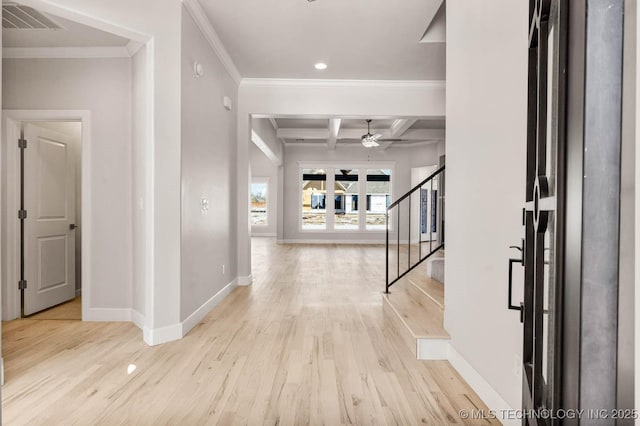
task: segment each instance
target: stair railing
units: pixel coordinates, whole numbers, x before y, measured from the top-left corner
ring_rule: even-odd
[[[386,283],[385,292],[389,293],[390,287],[427,259],[432,256],[444,247],[444,191],[445,165],[436,171],[394,202],[388,206],[386,213]]]

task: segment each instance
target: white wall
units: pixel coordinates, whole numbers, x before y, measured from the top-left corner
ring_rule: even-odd
[[[91,299],[88,304],[92,308],[130,308],[132,283],[131,240],[132,231],[131,214],[131,60],[125,59],[5,59],[3,63],[3,109],[85,109],[91,111],[91,210],[92,236]]]
[[[260,114],[268,116],[288,115],[349,116],[372,117],[381,116],[428,117],[441,117],[445,115],[445,92],[443,82],[412,83],[335,81],[305,81],[255,80],[245,79],[240,86],[239,95],[238,128],[238,157],[237,162],[238,184],[238,273],[240,277],[249,277],[251,273],[250,223],[249,218],[249,193],[250,171],[249,171],[251,119],[252,114]],[[285,221],[282,227],[286,227],[290,224]],[[286,162],[289,153],[285,152]]]
[[[380,168],[375,162],[394,163],[394,172],[392,176],[392,202],[407,192],[411,189],[411,168],[416,167],[437,164],[437,144],[406,148],[389,148],[385,151],[368,150],[361,147],[339,147],[334,151],[329,151],[326,147],[311,147],[289,146],[285,147],[284,190],[284,207],[282,213],[284,217],[284,240],[288,242],[312,240],[347,241],[366,241],[380,243],[385,241],[385,233],[381,231],[358,232],[354,231],[303,231],[299,229],[300,225],[299,217],[301,198],[299,176],[300,162],[371,163],[371,168]],[[404,240],[407,236],[401,236]]]
[[[182,256],[181,293],[181,321],[185,320],[228,284],[235,280],[237,275],[236,198],[236,111],[226,111],[223,106],[223,96],[229,96],[237,106],[237,85],[228,74],[188,12],[183,8],[182,45],[182,200],[181,252]],[[193,71],[195,61],[203,65],[204,75],[198,79]],[[202,199],[209,201],[209,209],[202,210]]]
[[[480,2],[449,0],[447,4],[447,110],[446,173],[447,185],[445,295],[446,300],[445,327],[451,336],[451,344],[512,407],[521,407],[521,375],[514,367],[520,364],[522,345],[522,326],[517,312],[506,310],[508,257],[518,255],[507,247],[518,244],[525,233],[521,223],[521,212],[525,197],[525,177],[527,74],[527,41],[528,1],[488,0]]]
[[[278,168],[255,144],[251,144],[251,168],[252,180],[257,178],[259,179],[264,178],[268,179],[267,198],[267,218],[268,222],[266,226],[260,226],[252,225],[251,232],[253,236],[265,235],[268,236],[275,236],[277,231],[277,219],[279,214],[278,207],[279,203],[278,196],[278,187],[279,183],[278,176]]]
[[[148,83],[147,46],[143,46],[132,58],[132,141],[131,145],[132,165],[132,262],[133,268],[132,273],[133,277],[132,308],[134,312],[136,322],[146,315],[145,283],[147,279],[146,262],[146,254],[151,250],[150,243],[147,239],[148,233],[146,210],[150,207],[145,205],[145,195],[148,182],[148,165],[144,158],[149,150],[148,131],[148,125],[149,116],[148,105],[146,101],[149,90]]]
[[[156,343],[167,339],[161,328],[179,322],[180,312],[180,201],[181,197],[180,164],[180,108],[180,74],[181,2],[173,0],[113,0],[107,1],[67,0],[21,0],[22,4],[88,25],[148,44],[147,56],[149,69],[148,80],[150,85],[147,100],[151,111],[148,126],[150,141],[145,158],[148,166],[145,196],[145,225],[148,231],[148,249],[145,254],[146,282],[145,342]]]

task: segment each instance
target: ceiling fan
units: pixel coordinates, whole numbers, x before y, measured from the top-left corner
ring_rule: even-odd
[[[371,134],[370,129],[370,124],[372,119],[366,120],[367,124],[367,133],[361,137],[361,141],[362,145],[366,148],[371,148],[381,146],[378,142],[382,136],[381,134]]]

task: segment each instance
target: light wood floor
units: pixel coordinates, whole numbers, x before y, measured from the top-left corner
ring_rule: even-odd
[[[79,296],[67,302],[43,311],[29,317],[29,319],[42,320],[82,320],[82,310],[81,297]]]
[[[86,323],[75,321],[17,320],[2,325],[6,384],[2,390],[4,423],[17,425],[172,424],[187,425],[226,424],[327,424],[404,424],[464,424],[457,414],[459,410],[485,407],[447,362],[421,362],[412,357],[392,328],[386,326],[382,305],[384,249],[380,247],[346,246],[277,246],[271,238],[254,239],[254,286],[237,289],[183,340],[151,348],[143,344],[140,330],[128,323]],[[129,365],[136,365],[136,370],[128,374]]]

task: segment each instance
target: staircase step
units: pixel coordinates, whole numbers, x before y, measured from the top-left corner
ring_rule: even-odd
[[[444,265],[445,267],[445,261],[444,257],[434,257],[426,261],[427,265],[427,275],[432,278],[442,283],[444,283],[445,278],[444,274],[445,270]]]
[[[412,295],[417,298],[425,296],[428,297],[442,309],[444,309],[444,284],[441,282],[429,277],[426,271],[426,265],[424,263],[420,265],[406,276],[407,280],[415,287],[412,289]],[[421,294],[416,292],[421,292]]]
[[[443,309],[430,298],[425,296],[424,293],[416,294],[417,289],[407,278],[395,283],[391,289],[391,293],[383,296],[383,305],[393,329],[399,334],[409,350],[419,359],[446,359],[446,351],[448,347],[449,335],[443,327]]]

